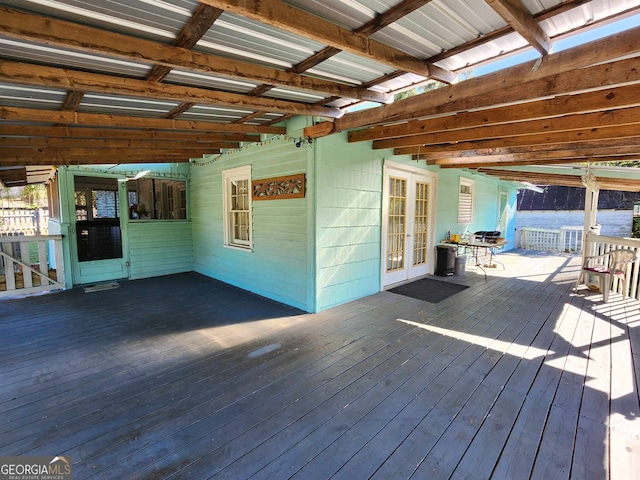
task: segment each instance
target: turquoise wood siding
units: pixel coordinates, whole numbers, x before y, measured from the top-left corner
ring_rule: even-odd
[[[309,240],[312,182],[307,167],[311,157],[312,146],[304,145],[298,148],[290,138],[278,138],[260,145],[249,146],[239,151],[223,155],[216,161],[208,165],[191,165],[190,208],[193,227],[194,253],[194,269],[198,272],[253,292],[305,310],[314,310],[309,289],[313,288],[308,280],[311,261]],[[299,199],[262,200],[253,202],[252,210],[253,232],[253,252],[224,247],[222,171],[245,165],[252,165],[252,179],[272,178],[295,173],[307,173],[307,197]]]
[[[345,133],[324,138],[317,142],[316,160],[317,218],[316,236],[317,248],[317,309],[321,310],[377,292],[380,288],[381,223],[382,187],[382,165],[384,152],[372,150],[369,142],[347,144]]]
[[[316,181],[317,211],[316,240],[317,310],[322,310],[358,298],[378,292],[381,286],[381,231],[383,167],[385,159],[434,172],[438,174],[435,236],[436,242],[444,238],[449,230],[453,233],[462,232],[466,227],[457,224],[459,175],[474,179],[476,188],[474,223],[468,226],[470,231],[494,229],[498,222],[499,191],[507,191],[509,196],[509,225],[507,238],[510,242],[507,248],[512,248],[513,242],[516,189],[511,183],[457,169],[443,169],[412,160],[409,156],[394,156],[392,150],[372,150],[370,142],[348,144],[345,134],[329,136],[316,141]]]
[[[129,222],[128,230],[130,271],[130,279],[136,279],[193,271],[193,245],[190,222],[178,221],[171,222],[163,221],[135,222]]]

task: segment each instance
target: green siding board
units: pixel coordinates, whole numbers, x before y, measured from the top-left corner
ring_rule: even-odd
[[[193,247],[192,226],[190,222],[130,222],[128,226],[130,273],[130,278],[135,279],[191,271],[193,270]]]
[[[194,269],[201,273],[253,292],[305,310],[313,308],[308,303],[308,273],[310,261],[308,257],[309,213],[308,198],[259,200],[252,203],[252,229],[253,251],[242,251],[223,246],[224,230],[222,175],[223,170],[251,164],[253,180],[276,177],[292,174],[306,173],[310,151],[309,147],[296,148],[290,138],[276,138],[264,143],[254,145],[223,155],[211,165],[191,167],[191,182],[190,209],[193,226],[194,259]]]
[[[323,138],[318,141],[317,170],[317,224],[316,228],[317,294],[316,305],[319,310],[377,292],[380,287],[380,211],[382,199],[382,166],[384,157],[387,152],[373,151],[368,142],[349,144],[346,140],[346,133]]]

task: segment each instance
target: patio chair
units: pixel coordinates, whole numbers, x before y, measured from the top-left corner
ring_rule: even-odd
[[[626,298],[627,294],[627,275],[628,265],[633,263],[638,260],[638,255],[635,251],[626,249],[616,249],[605,254],[586,257],[576,284],[576,288],[582,283],[586,283],[589,276],[597,276],[600,290],[603,294],[603,300],[607,304],[610,291],[616,278],[623,283],[623,297]],[[581,281],[586,276],[585,282]]]

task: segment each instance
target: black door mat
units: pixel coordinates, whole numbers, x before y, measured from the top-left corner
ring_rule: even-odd
[[[468,286],[428,278],[424,278],[389,290],[390,292],[406,296],[431,303],[438,303],[468,288]]]

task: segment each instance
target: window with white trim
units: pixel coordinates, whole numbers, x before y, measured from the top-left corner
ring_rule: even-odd
[[[247,249],[252,249],[252,224],[251,201],[251,166],[245,166],[227,170],[222,172],[224,193],[223,202],[224,207],[225,237],[224,236],[225,245],[238,248]]]
[[[475,181],[460,176],[459,191],[458,220],[458,224],[469,224],[473,222],[474,200]]]

